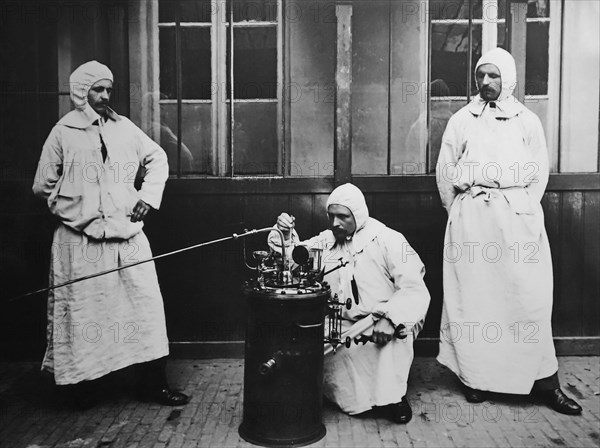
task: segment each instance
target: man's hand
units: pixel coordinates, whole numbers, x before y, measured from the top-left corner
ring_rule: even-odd
[[[382,345],[386,344],[393,339],[395,330],[393,325],[389,319],[383,317],[377,321],[374,327],[372,337],[372,341],[377,344]]]
[[[141,221],[145,218],[151,207],[151,206],[146,203],[140,199],[133,208],[131,218],[131,222],[136,222]]]
[[[295,218],[287,213],[281,213],[277,219],[277,227],[283,234],[285,239],[288,240],[295,225]]]

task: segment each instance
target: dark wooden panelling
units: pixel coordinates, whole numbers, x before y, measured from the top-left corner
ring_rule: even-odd
[[[545,225],[550,245],[551,250],[554,278],[554,296],[556,297],[559,291],[563,289],[563,276],[559,274],[560,261],[562,257],[562,250],[560,228],[561,202],[561,194],[554,192],[547,192],[542,201],[542,205],[545,215]],[[556,317],[557,308],[562,306],[562,302],[559,304],[560,299],[554,299],[553,313]],[[553,327],[554,334],[561,334],[560,322],[556,322]]]
[[[217,194],[273,194],[330,193],[334,187],[333,177],[315,177],[284,178],[276,177],[232,178],[192,178],[170,179],[167,185],[167,189],[174,194],[196,195]],[[375,176],[354,176],[352,182],[358,186],[364,193],[411,192],[437,193],[435,175],[416,175],[414,176],[395,176],[391,177]],[[547,192],[578,191],[600,191],[600,174],[591,173],[589,174],[551,174],[547,188]]]
[[[182,194],[182,187],[166,189],[161,210],[150,215],[145,227],[155,255],[251,229],[272,226],[279,213],[286,211],[296,216],[298,233],[306,239],[327,227],[325,204],[332,185],[329,180],[320,179],[313,183],[303,180],[287,184],[279,180],[236,180],[220,184],[232,186],[231,191],[210,188],[204,193]],[[239,288],[251,273],[243,264],[242,242],[238,240],[198,249],[158,261],[156,265],[164,297],[170,338],[178,342],[232,341],[244,339],[245,304]],[[598,312],[600,306],[599,291],[600,254],[598,228],[600,216],[600,191],[546,192],[543,202],[547,230],[553,255],[555,290],[553,321],[554,336],[600,336]],[[433,298],[422,337],[437,338],[442,300],[442,250],[446,216],[436,191],[403,191],[403,179],[387,179],[397,191],[385,190],[385,180],[361,179],[357,183],[363,183],[372,216],[403,233],[422,259],[427,269],[425,280]],[[2,202],[2,271],[6,297],[44,286],[47,281],[48,257],[54,223],[41,202],[36,202],[30,195],[30,181],[0,182]],[[45,297],[37,296],[19,304],[9,305],[11,337],[22,337],[26,353],[39,350],[38,338],[45,328],[43,312]],[[248,253],[257,249],[266,249],[266,233],[247,238]],[[28,307],[36,312],[32,315],[20,312]],[[249,193],[243,193],[245,182]],[[417,183],[417,190],[425,187]]]
[[[583,224],[585,241],[582,266],[583,272],[583,283],[582,287],[583,305],[584,306],[581,325],[583,335],[600,335],[600,192],[584,192],[584,199],[583,203],[584,209]]]
[[[246,306],[239,288],[252,273],[243,264],[242,242],[238,240],[202,248],[157,261],[156,265],[164,297],[170,340],[179,342],[238,341],[244,338]],[[236,181],[234,193],[223,191],[204,194],[182,194],[173,188],[166,191],[161,210],[149,216],[145,227],[155,255],[251,229],[272,226],[279,212],[286,211],[296,216],[298,230],[302,238],[307,238],[326,228],[325,204],[328,194],[325,182],[313,188],[319,193],[276,193],[264,194],[260,193],[244,194],[237,191],[241,186]],[[599,336],[599,293],[600,251],[598,241],[598,222],[600,218],[600,191],[574,192],[547,192],[543,201],[547,230],[553,254],[555,287],[553,325],[555,337]],[[403,233],[422,259],[427,269],[425,280],[432,298],[422,338],[437,338],[442,300],[442,250],[446,216],[436,192],[380,192],[382,186],[372,182],[373,191],[365,193],[372,216]],[[30,182],[3,182],[0,186],[5,203],[11,202],[11,208],[5,208],[2,214],[2,271],[6,297],[44,286],[47,281],[48,257],[54,223],[41,203],[26,200],[30,195]],[[24,354],[39,353],[45,325],[45,297],[39,296],[9,306],[6,315],[11,317],[2,331],[7,340],[21,338]],[[266,249],[266,233],[247,238],[247,250]],[[564,347],[575,347],[570,342]]]
[[[585,249],[583,219],[583,192],[564,192],[561,198],[561,212],[557,220],[551,219],[551,226],[558,222],[560,239],[559,246],[560,256],[553,272],[559,273],[561,281],[556,289],[553,313],[555,325],[555,331],[558,335],[581,336],[584,307],[583,288],[584,277],[582,268],[583,256]]]

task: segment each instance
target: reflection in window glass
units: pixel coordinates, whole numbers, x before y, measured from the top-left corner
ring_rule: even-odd
[[[546,95],[548,91],[549,53],[549,22],[529,22],[527,26],[526,63],[526,78],[525,95]]]
[[[430,16],[431,20],[452,20],[469,19],[469,0],[458,0],[454,1],[442,0],[430,0],[429,6]],[[474,19],[482,19],[482,0],[471,1]]]
[[[442,137],[448,122],[452,115],[465,105],[465,101],[446,99],[435,100],[430,103],[429,125],[428,129],[429,133],[429,140],[428,144],[429,152],[429,162],[428,173],[434,173],[441,146]],[[444,87],[438,80],[434,80],[431,85],[431,91],[433,97],[435,92],[439,92],[439,97],[444,97],[443,91]]]
[[[546,18],[550,17],[550,0],[528,0],[527,18]]]
[[[448,24],[436,23],[432,24],[431,55],[431,80],[439,79],[444,81],[448,88],[449,96],[467,96],[468,44],[468,24]],[[473,25],[472,40],[472,59],[474,63],[481,57],[481,25]],[[471,94],[475,88],[474,82],[471,88]]]
[[[277,103],[236,103],[234,110],[235,119],[234,136],[234,173],[242,175],[278,173],[278,168]]]
[[[211,104],[182,104],[182,134],[181,157],[181,174],[209,174],[211,170],[211,163],[209,156],[211,149]],[[177,174],[177,104],[161,104],[160,144],[167,154],[170,174]]]

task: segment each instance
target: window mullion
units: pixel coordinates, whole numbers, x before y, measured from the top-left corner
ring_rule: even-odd
[[[498,11],[498,0],[482,0],[482,16],[483,20],[482,29],[482,54],[483,54],[492,49],[497,47],[497,27],[498,17],[497,19]]]
[[[179,3],[176,12],[175,34],[176,54],[176,72],[177,106],[177,178],[181,177],[181,154],[182,132],[182,91],[182,60],[181,37],[181,31],[180,22],[181,18],[180,11],[180,7]]]
[[[468,42],[467,65],[467,82],[466,91],[467,103],[471,102],[471,90],[473,65],[472,56],[473,52],[472,48],[473,42],[473,0],[467,0],[468,2]]]
[[[229,24],[228,32],[229,34],[229,70],[227,74],[229,78],[230,85],[229,98],[230,96],[229,107],[229,146],[230,176],[234,177],[234,131],[235,127],[234,104],[235,104],[234,97],[234,29],[233,6],[231,4],[228,15],[227,20]]]
[[[212,21],[213,25],[212,30],[213,72],[213,82],[216,88],[212,89],[212,118],[213,140],[213,173],[219,176],[223,176],[227,171],[227,155],[228,151],[227,134],[227,112],[226,57],[226,43],[227,31],[226,22],[227,18],[226,11],[226,0],[217,0],[217,8],[218,14],[213,14]]]
[[[287,163],[287,159],[286,148],[284,144],[284,137],[285,127],[283,109],[283,72],[283,50],[284,46],[283,41],[283,31],[282,0],[277,0],[277,78],[276,95],[278,107],[277,108],[277,146],[278,150],[277,169],[277,174],[281,175],[285,175],[286,171],[285,167]]]

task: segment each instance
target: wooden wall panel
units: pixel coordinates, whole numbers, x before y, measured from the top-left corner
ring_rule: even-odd
[[[583,204],[584,210],[583,223],[585,243],[582,263],[583,277],[582,293],[583,299],[583,310],[581,326],[581,335],[600,335],[600,192],[584,192]]]
[[[222,342],[222,352],[212,348],[209,356],[239,355],[245,329],[246,305],[239,289],[252,273],[243,264],[242,241],[236,240],[197,249],[157,261],[156,266],[164,298],[170,341],[186,343],[175,351],[180,354],[190,356],[182,347],[208,341]],[[320,186],[301,188],[281,194],[255,190],[252,194],[219,192],[208,194],[183,194],[173,185],[166,191],[161,210],[148,218],[145,229],[155,255],[240,232],[245,228],[259,228],[273,225],[278,214],[285,210],[294,214],[301,237],[310,237],[327,227],[325,204],[328,194],[320,192]],[[582,337],[599,337],[599,289],[600,255],[598,228],[600,217],[600,191],[549,191],[543,201],[546,218],[546,225],[554,259],[555,294],[553,320],[554,336],[559,338]],[[435,354],[435,340],[438,334],[442,301],[442,253],[446,216],[436,191],[399,192],[397,188],[385,192],[385,178],[380,186],[365,189],[371,215],[403,233],[420,256],[427,269],[425,278],[432,300],[421,338],[432,348],[427,354]],[[0,239],[2,276],[5,285],[4,298],[42,287],[47,283],[48,262],[54,222],[40,202],[23,201],[24,207],[17,210],[3,209]],[[43,350],[45,323],[45,296],[40,295],[9,305],[0,326],[1,341],[19,340],[20,350],[13,349],[8,341],[0,345],[5,356],[38,360]],[[1,182],[2,197],[26,198],[30,193],[30,182]],[[266,249],[266,233],[247,238],[247,251]],[[579,345],[565,347],[566,353],[577,352]]]
[[[561,252],[554,266],[555,277],[558,273],[559,282],[555,283],[555,297],[553,313],[556,333],[565,336],[582,336],[582,322],[584,314],[584,308],[583,285],[585,280],[582,267],[585,250],[585,245],[583,219],[583,192],[567,192],[562,195],[561,202],[561,212],[558,218],[560,241],[557,248]]]

